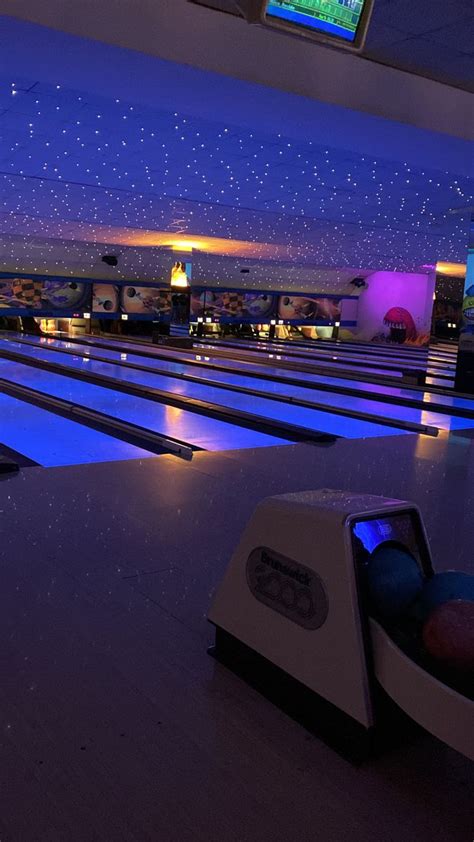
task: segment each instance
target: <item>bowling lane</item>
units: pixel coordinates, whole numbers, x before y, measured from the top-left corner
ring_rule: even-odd
[[[264,370],[262,359],[263,355],[253,354],[244,350],[246,359],[241,358],[237,360],[233,357],[230,348],[227,354],[212,354],[212,349],[204,346],[187,351],[155,346],[147,342],[136,342],[129,340],[110,338],[103,339],[97,338],[96,340],[81,336],[76,338],[70,343],[71,347],[79,341],[83,344],[94,344],[94,342],[108,343],[113,342],[115,347],[120,347],[126,352],[132,350],[136,353],[158,353],[162,356],[167,356],[171,359],[175,359],[177,352],[184,363],[193,360],[209,360],[218,365],[234,366],[238,368],[245,364],[259,366]],[[358,369],[327,362],[314,363],[318,370],[322,368],[330,374],[340,377],[352,375],[359,378],[377,376],[388,378],[389,382],[393,381],[402,380],[402,373],[397,371],[390,371],[373,369],[369,372],[359,368]],[[273,360],[279,362],[285,362],[285,355],[268,353],[267,358],[273,366]],[[288,360],[292,367],[304,361]],[[287,377],[289,369],[285,369]],[[306,362],[310,366],[311,362]]]
[[[446,389],[454,388],[454,373],[452,377],[448,378],[444,377],[441,379],[437,377],[431,376],[426,376],[426,385],[429,386]]]
[[[341,350],[351,350],[355,352],[388,356],[394,356],[410,359],[419,359],[425,357],[431,357],[451,361],[456,358],[458,350],[457,345],[447,349],[437,344],[422,346],[401,345],[387,342],[372,342],[349,340],[350,339],[339,340],[320,338],[316,340],[306,338],[302,336],[284,340],[277,338],[273,340],[284,344],[297,345],[304,347],[312,347],[333,348]]]
[[[420,370],[412,366],[396,366],[389,363],[378,366],[364,363],[360,358],[345,359],[336,355],[318,358],[312,356],[304,357],[297,353],[293,353],[291,349],[281,351],[271,347],[264,353],[254,350],[251,342],[249,347],[242,347],[240,353],[245,355],[248,359],[257,361],[263,357],[270,359],[277,355],[278,360],[292,364],[313,365],[319,368],[323,367],[330,372],[351,374],[355,376],[372,375],[380,377],[403,377],[402,367],[414,372]],[[225,343],[215,343],[211,340],[198,346],[207,353],[214,352],[222,356],[231,356],[239,354],[238,348],[225,348]]]
[[[428,374],[435,376],[444,375],[454,376],[455,366],[451,364],[419,359],[413,359],[405,360],[396,356],[386,357],[373,354],[369,355],[362,350],[358,352],[350,351],[340,348],[334,350],[322,348],[317,344],[312,348],[296,347],[290,342],[283,344],[276,341],[263,342],[248,340],[215,340],[211,339],[202,341],[202,347],[213,348],[220,350],[242,350],[261,354],[272,353],[282,354],[293,359],[309,362],[329,361],[352,367],[356,365],[370,370],[377,367],[382,368],[392,373],[392,371],[411,370],[415,371],[426,370]]]
[[[287,355],[278,352],[277,359],[283,362],[287,362],[292,365],[300,363],[326,369],[335,374],[353,375],[358,377],[367,376],[387,377],[392,379],[404,377],[402,371],[396,367],[391,368],[382,367],[366,368],[362,365],[351,363],[335,362],[329,359],[319,360],[313,360],[293,359],[291,352]],[[218,345],[211,342],[203,344],[197,342],[196,353],[215,351],[215,355],[224,359],[231,358],[237,354],[237,349],[225,348],[225,342]],[[242,347],[241,352],[251,361],[255,359],[256,363],[265,355],[249,348]],[[139,347],[154,347],[149,343],[145,342],[137,343],[127,340],[121,340],[124,347],[130,344]],[[271,360],[275,355],[275,351],[270,351],[267,356]],[[105,341],[110,341],[109,336]]]
[[[324,339],[317,340],[291,339],[284,340],[276,338],[272,340],[248,339],[238,339],[231,337],[227,339],[217,340],[226,343],[232,343],[249,342],[255,346],[268,344],[270,341],[280,348],[291,348],[328,353],[335,352],[363,355],[369,358],[378,358],[388,361],[392,359],[420,364],[422,368],[427,363],[444,363],[450,365],[455,365],[457,354],[457,349],[449,354],[431,347],[422,349],[411,349],[405,346],[384,344],[342,341],[335,341]],[[215,341],[211,336],[211,341]]]
[[[244,407],[256,413],[255,400],[259,401],[258,414],[262,414],[261,399],[270,394],[288,398],[324,404],[328,412],[335,408],[355,413],[361,412],[392,419],[396,423],[410,422],[433,426],[446,431],[466,428],[474,424],[471,420],[413,408],[381,403],[367,398],[360,398],[308,389],[303,386],[294,386],[266,380],[260,380],[242,375],[212,372],[212,381],[225,385],[229,391],[198,383],[192,383],[174,378],[172,374],[189,373],[188,367],[166,364],[171,377],[153,373],[152,367],[160,368],[160,364],[150,360],[140,363],[147,366],[147,371],[137,371],[123,366],[125,355],[130,362],[139,361],[138,357],[117,352],[100,350],[99,356],[106,356],[110,363],[104,363],[90,358],[93,353],[80,356],[61,355],[57,352],[11,342],[9,346],[17,348],[26,355],[83,369],[91,372],[166,391],[239,409]],[[307,426],[318,423],[317,429],[328,431],[326,412],[272,402],[264,399],[266,417],[275,417]],[[335,434],[347,437],[347,421],[353,426],[364,422],[333,417],[333,422],[345,420],[344,426],[330,427]],[[233,392],[233,386],[260,392],[258,398]],[[194,370],[191,375],[209,380],[209,373]],[[316,420],[307,413],[317,413]],[[67,344],[54,342],[56,347]],[[387,433],[391,429],[385,426]]]
[[[125,369],[118,363],[106,363],[98,362],[85,355],[61,357],[61,364],[97,375],[104,375],[150,388],[160,389],[179,395],[217,404],[240,411],[250,412],[265,418],[301,426],[313,431],[319,431],[347,438],[361,438],[403,434],[403,430],[376,423],[331,414],[330,409],[323,411],[270,400],[264,396],[243,394],[230,389],[221,389],[206,385],[179,380],[172,377]],[[164,407],[160,404],[76,381],[78,392],[86,385],[90,390],[99,390],[102,394],[102,401],[106,400],[105,395],[110,394],[110,403],[133,401],[138,400],[147,405],[147,412],[153,414],[155,408],[163,411]],[[58,363],[58,353],[41,348],[22,347],[22,354],[43,361]],[[168,434],[192,442],[196,440],[178,432],[166,430]],[[51,377],[69,380],[59,375],[48,374],[32,369],[42,379]],[[80,399],[75,391],[74,401],[86,403],[85,399]],[[102,411],[111,413],[109,408],[101,408]],[[88,399],[87,405],[96,408]],[[144,424],[143,416],[139,422],[133,422]],[[181,411],[168,408],[169,412]],[[29,381],[34,380],[34,375],[29,377]],[[16,343],[8,343],[12,348]],[[28,368],[20,363],[22,369]],[[266,382],[262,388],[267,388]],[[253,388],[257,387],[254,381]],[[0,377],[2,369],[0,365]]]
[[[104,358],[111,354],[110,359],[116,360],[119,352],[120,359],[147,366],[155,366],[161,370],[173,373],[189,373],[195,375],[202,364],[206,372],[203,376],[224,382],[229,373],[207,368],[206,364],[221,366],[243,376],[246,372],[263,376],[266,390],[272,376],[301,381],[301,386],[327,385],[336,390],[341,387],[354,388],[375,400],[379,397],[387,396],[393,399],[432,402],[445,406],[447,411],[451,408],[474,411],[474,399],[461,398],[450,394],[434,394],[428,390],[421,391],[403,387],[367,383],[360,380],[356,382],[339,377],[282,369],[278,367],[278,357],[275,358],[276,366],[271,366],[214,357],[201,353],[174,350],[156,346],[112,339],[104,340],[110,348],[94,347],[94,339],[81,338],[80,343],[37,337],[28,337],[27,341],[42,346],[58,347],[77,352],[79,347],[89,348],[91,353]],[[384,414],[387,403],[383,402],[383,409],[379,409],[378,414]],[[154,350],[161,357],[153,359]],[[255,377],[251,378],[255,384]]]
[[[195,350],[208,354],[213,353],[225,359],[243,355],[251,361],[262,362],[265,358],[278,360],[292,365],[311,366],[324,369],[335,376],[353,375],[366,380],[373,377],[394,379],[402,379],[405,373],[424,372],[424,366],[394,362],[381,361],[383,368],[372,362],[367,360],[364,355],[357,355],[357,362],[345,361],[344,355],[317,357],[310,354],[302,355],[291,347],[291,343],[287,343],[283,352],[271,343],[265,343],[268,350],[256,349],[257,343],[240,339],[236,345],[223,341],[210,339],[195,341]],[[428,372],[427,385],[440,386],[446,388],[452,388],[454,384],[454,369],[440,369],[437,373],[437,379],[432,379]],[[135,346],[152,347],[150,342],[121,339],[124,345],[131,343]]]
[[[179,439],[208,450],[217,450],[249,448],[279,444],[287,444],[285,440],[179,409],[96,386],[20,364],[0,359],[0,377],[21,385],[70,402],[83,405],[121,420],[141,426],[158,433]]]
[[[0,437],[1,443],[45,467],[55,467],[89,463],[151,458],[157,455],[127,443],[4,394],[0,393]]]

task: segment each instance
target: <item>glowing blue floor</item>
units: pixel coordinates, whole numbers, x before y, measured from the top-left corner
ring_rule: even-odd
[[[363,372],[368,375],[391,377],[395,378],[403,376],[401,368],[391,368],[385,365],[377,367],[368,366],[366,370],[362,365],[357,365],[348,360],[344,359],[340,356],[333,355],[323,359],[313,359],[303,358],[286,350],[282,351],[272,348],[267,355],[267,359],[277,359],[283,362],[305,365],[323,366],[329,371],[340,372],[357,376]],[[202,353],[212,354],[213,352],[226,353],[231,357],[239,352],[235,349],[225,349],[224,344],[218,346],[212,343],[207,343],[195,349],[198,353],[202,347]],[[241,352],[250,360],[257,362],[265,355],[250,348],[242,347]]]
[[[343,340],[324,339],[312,340],[306,339],[302,336],[298,338],[284,340],[276,338],[272,340],[266,339],[240,339],[230,336],[223,342],[251,342],[254,346],[265,345],[279,346],[283,348],[298,348],[310,350],[329,352],[334,350],[338,352],[360,355],[419,362],[424,361],[441,361],[455,364],[457,353],[457,344],[450,349],[436,345],[422,347],[384,343],[372,343]],[[216,336],[216,340],[211,336],[210,341],[221,341]]]
[[[183,410],[106,389],[100,387],[4,360],[0,360],[0,377],[58,398],[86,406],[114,417],[181,440],[208,450],[222,450],[226,449],[265,446],[287,443],[284,440],[202,416]],[[23,451],[20,446],[16,450]]]
[[[353,353],[357,355],[371,355],[377,357],[400,360],[404,359],[417,362],[435,360],[439,358],[453,362],[457,354],[457,348],[451,352],[439,350],[435,346],[427,348],[427,347],[414,348],[410,346],[386,343],[357,343],[346,341],[338,341],[322,339],[314,340],[304,340],[304,338],[283,340],[276,338],[272,340],[268,339],[237,339],[229,337],[222,341],[251,342],[255,345],[279,345],[285,347],[320,352],[330,352],[334,350],[344,353]]]
[[[54,467],[86,463],[151,458],[154,454],[49,412],[0,393],[0,443],[12,449],[45,467]]]
[[[474,410],[474,400],[462,398],[452,395],[433,395],[430,391],[420,392],[403,386],[374,384],[346,379],[342,376],[326,374],[315,374],[279,368],[278,363],[282,358],[278,355],[273,355],[274,366],[260,365],[256,362],[250,361],[236,361],[211,356],[212,352],[206,350],[187,352],[178,352],[162,347],[158,349],[150,344],[149,348],[129,342],[110,340],[111,344],[121,349],[124,353],[140,355],[143,350],[151,354],[155,348],[157,353],[170,359],[186,362],[195,360],[207,362],[244,372],[245,370],[263,374],[269,374],[294,379],[301,379],[303,385],[308,382],[315,383],[326,383],[337,386],[343,385],[369,393],[375,398],[377,394],[383,394],[414,399],[438,402],[448,406],[454,406]],[[77,345],[70,343],[67,347],[77,349]],[[158,360],[161,368],[165,364],[162,360]],[[98,353],[102,355],[103,349],[99,349]],[[86,340],[87,345],[94,340]],[[147,357],[146,365],[151,358]]]
[[[108,340],[117,350],[90,347],[90,339],[84,337],[84,345],[45,338],[11,336],[0,338],[0,346],[36,358],[201,400],[349,438],[375,437],[402,434],[400,429],[331,414],[331,407],[363,412],[401,422],[408,421],[438,427],[442,432],[474,428],[474,420],[382,402],[377,397],[385,394],[410,400],[434,401],[445,406],[474,410],[474,400],[367,383],[341,378],[295,371],[265,365],[249,362],[211,357],[205,348],[200,353],[155,349],[166,360],[140,355],[142,350],[153,353],[154,348],[123,341]],[[165,405],[0,359],[0,376],[58,397],[75,402],[166,435],[170,435],[209,450],[235,449],[282,444],[284,440]],[[102,461],[148,458],[153,454],[4,395],[0,395],[1,429],[0,442],[47,467]],[[368,396],[359,398],[307,387],[309,380],[315,387],[319,383],[355,387]],[[269,394],[323,404],[325,411],[268,400]],[[186,364],[186,360],[216,363],[232,369],[232,373]],[[301,385],[288,385],[265,379],[273,374],[301,381]],[[225,386],[220,388],[204,383],[184,381],[174,376],[180,373]],[[242,394],[233,390],[237,385],[261,394],[253,396]],[[124,367],[125,361],[148,369],[141,371]],[[105,358],[107,363],[89,359],[93,355]],[[246,371],[263,376],[248,378]],[[69,350],[74,354],[63,354],[60,350]]]
[[[163,390],[255,414],[264,418],[294,424],[308,429],[350,438],[372,437],[403,434],[403,431],[383,425],[331,414],[330,409],[326,412],[269,400],[263,397],[256,397],[235,392],[177,380],[173,378],[125,369],[118,364],[97,362],[84,355],[61,357],[61,364]],[[89,406],[164,433],[198,444],[204,442],[200,427],[206,428],[205,422],[221,423],[149,401],[80,382],[15,363],[0,360],[0,375],[14,379],[20,378],[21,383]],[[58,363],[58,353],[41,348],[32,348],[22,345],[23,355]],[[187,428],[186,434],[182,431],[184,424],[180,420],[181,414],[194,418],[194,434]],[[219,439],[219,446],[209,447],[209,438],[205,437],[208,449],[220,449],[243,446]],[[10,374],[1,374],[10,365]],[[8,343],[12,349],[19,347],[14,343]],[[175,414],[177,425],[171,422]],[[254,381],[252,388],[257,388]]]
[[[156,368],[174,374],[184,373],[226,384],[244,386],[251,389],[297,397],[326,404],[329,411],[331,406],[368,412],[399,420],[411,421],[436,426],[442,430],[468,429],[474,426],[474,419],[453,416],[377,401],[377,395],[388,395],[414,401],[422,399],[427,403],[431,401],[449,407],[474,411],[474,400],[447,395],[433,395],[430,391],[418,392],[411,389],[377,385],[331,377],[301,373],[251,364],[227,360],[224,365],[236,370],[235,374],[191,366],[178,361],[184,358],[219,363],[219,359],[192,353],[190,355],[159,348],[160,355],[164,352],[171,361],[140,356],[143,346],[134,346],[129,343],[112,343],[122,350],[114,351],[102,348],[90,349],[90,353],[118,362],[127,360],[148,368]],[[317,384],[345,385],[367,393],[367,400],[345,395],[305,388],[308,381]],[[246,369],[263,375],[274,374],[301,380],[301,387],[288,385],[253,377],[245,377]],[[42,346],[48,344],[77,352],[79,345],[72,343],[41,339],[33,341]],[[178,381],[172,381],[166,385],[156,386],[187,394],[183,388],[185,384]],[[117,376],[132,380],[138,373],[130,369],[108,376]],[[66,364],[69,357],[54,353],[49,359]],[[147,372],[144,378],[140,372],[140,379],[132,381],[152,385]],[[17,348],[25,353],[28,346],[18,343]],[[222,394],[222,390],[217,390],[215,400],[219,398],[218,391]],[[85,353],[89,350],[86,346]]]
[[[423,365],[434,363],[444,363],[455,366],[457,355],[457,347],[451,351],[440,350],[436,346],[420,349],[388,344],[366,343],[356,343],[347,341],[319,340],[304,340],[303,338],[295,340],[236,340],[231,338],[224,343],[247,341],[251,344],[268,348],[268,346],[301,350],[328,353],[345,353],[388,361],[392,360],[413,362]]]
[[[322,361],[335,362],[349,368],[357,367],[354,363],[364,364],[369,371],[385,371],[393,376],[394,371],[409,370],[426,370],[430,374],[435,376],[440,374],[454,376],[455,363],[435,360],[397,357],[394,353],[391,357],[365,353],[341,348],[333,349],[327,349],[316,342],[313,347],[293,345],[289,340],[285,343],[279,342],[258,342],[250,340],[231,340],[215,341],[211,339],[205,344],[220,350],[236,351],[240,348],[246,353],[250,351],[257,355],[268,353],[283,355],[281,359],[289,359],[306,363]]]

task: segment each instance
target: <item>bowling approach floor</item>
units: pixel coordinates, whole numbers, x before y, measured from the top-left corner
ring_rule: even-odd
[[[474,444],[469,430],[439,439],[410,435],[338,440],[329,447],[301,444],[195,454],[190,464],[172,456],[53,468],[28,467],[0,480],[2,586],[0,590],[1,732],[0,839],[4,842],[157,842],[367,842],[368,838],[381,842],[471,842],[473,829],[472,764],[428,735],[357,769],[306,732],[205,653],[213,634],[205,619],[211,598],[242,530],[258,501],[271,494],[325,487],[348,489],[413,500],[421,506],[437,570],[454,566],[473,573],[474,520],[466,516],[474,506]]]

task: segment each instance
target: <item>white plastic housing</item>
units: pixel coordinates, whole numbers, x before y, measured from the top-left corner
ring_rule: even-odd
[[[361,614],[351,536],[352,520],[413,511],[422,522],[417,508],[412,503],[337,491],[321,490],[270,497],[259,504],[243,534],[210,609],[209,620],[369,729],[376,722],[371,692],[374,673],[384,689],[405,712],[430,732],[474,760],[474,702],[445,685],[410,660],[397,646],[379,624]],[[293,612],[295,599],[299,599],[303,616],[306,610],[304,593],[309,577],[315,604],[319,600],[311,619],[303,620]],[[269,582],[267,595],[259,595],[252,580],[253,558],[259,557],[265,559],[260,567]],[[367,656],[369,652],[373,663],[370,671]],[[364,628],[369,633],[364,640]]]

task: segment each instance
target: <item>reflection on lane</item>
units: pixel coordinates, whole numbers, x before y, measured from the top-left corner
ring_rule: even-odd
[[[165,376],[132,371],[111,363],[99,363],[82,354],[61,359],[70,367],[79,368],[92,372],[167,391],[234,409],[253,413],[268,419],[294,424],[308,429],[350,438],[395,435],[404,431],[378,424],[341,416],[335,416],[328,412],[293,405],[289,403],[277,403],[268,399],[234,392],[196,383],[181,381]],[[78,382],[78,388],[85,386],[92,391],[92,399],[96,402],[97,396],[93,390],[99,390],[102,394],[101,403],[107,402],[106,394],[112,395],[109,401],[138,401],[143,404],[159,408],[163,414],[163,405],[115,392],[96,386]],[[43,348],[27,348],[23,345],[22,351],[24,355],[50,362],[58,362],[58,354]],[[68,380],[60,375],[53,375],[33,369],[41,377],[51,377]],[[194,442],[195,438],[184,437],[175,432],[170,434]],[[93,406],[88,399],[80,402]],[[133,422],[143,424],[143,420]],[[202,418],[194,414],[195,419]],[[21,364],[22,369],[28,368]]]
[[[198,361],[224,366],[240,373],[250,372],[262,375],[263,388],[268,391],[273,381],[265,380],[265,376],[273,375],[301,381],[302,388],[309,383],[316,385],[326,384],[337,389],[340,385],[366,393],[368,397],[376,400],[378,395],[385,395],[395,398],[430,401],[449,407],[474,411],[474,399],[460,398],[456,396],[433,394],[429,391],[421,392],[409,388],[389,385],[372,384],[343,378],[277,368],[279,362],[275,359],[275,367],[263,366],[254,363],[215,358],[204,354],[188,353],[159,347],[160,358],[153,359],[154,346],[145,347],[118,340],[107,340],[117,350],[94,348],[91,340],[85,339],[83,344],[51,339],[28,337],[28,341],[43,346],[51,346],[71,350],[75,353],[91,354],[113,360],[117,359],[148,367],[154,367],[174,373],[184,373],[196,376],[201,370],[199,366],[185,364],[191,361]],[[232,382],[227,380],[232,374],[204,368],[202,377],[222,382]],[[332,401],[332,393],[325,392],[324,402]],[[378,407],[378,414],[384,413],[388,404],[383,403],[383,407]],[[252,383],[259,382],[257,378],[251,377],[247,382]],[[283,389],[289,388],[284,384]],[[144,349],[145,355],[141,354]]]
[[[378,355],[375,351],[369,354],[362,351],[357,352],[352,349],[344,349],[340,347],[332,349],[321,346],[320,342],[311,347],[303,347],[293,346],[291,342],[284,344],[276,342],[259,342],[246,340],[226,341],[228,340],[216,341],[212,339],[202,345],[211,349],[233,351],[237,353],[240,348],[245,353],[250,352],[261,357],[263,353],[285,355],[285,357],[309,363],[313,360],[316,365],[319,360],[337,361],[341,365],[359,362],[366,365],[368,371],[374,370],[373,366],[378,365],[389,372],[392,367],[399,369],[426,370],[431,374],[450,374],[454,372],[455,364],[435,359],[429,360],[425,355],[424,359],[404,358],[395,354],[389,355]]]
[[[55,467],[86,463],[150,458],[156,455],[65,418],[59,416],[4,394],[0,393],[0,435],[1,443],[45,467]]]
[[[333,407],[353,412],[361,412],[381,415],[399,422],[410,422],[421,423],[422,413],[420,409],[391,405],[383,405],[370,399],[356,398],[272,382],[261,381],[241,375],[221,375],[218,380],[230,389],[222,389],[209,385],[186,381],[165,375],[131,369],[122,366],[124,353],[120,352],[106,352],[110,361],[106,363],[91,359],[89,355],[61,355],[44,347],[35,348],[12,342],[10,347],[18,348],[24,355],[81,369],[97,374],[120,379],[128,382],[162,390],[236,409],[246,410],[267,417],[352,438],[367,435],[382,435],[381,429],[387,435],[395,431],[385,426],[329,414]],[[297,406],[287,403],[276,403],[268,400],[264,397],[248,395],[232,391],[233,385],[260,391],[264,394],[273,394],[322,403],[327,407],[327,412]],[[431,426],[436,426],[440,429],[463,429],[472,423],[467,419],[432,413]]]
[[[80,404],[127,422],[141,426],[156,432],[182,440],[209,450],[216,450],[286,444],[284,440],[185,411],[171,418],[168,412],[169,408],[161,404],[114,391],[59,375],[0,359],[0,377],[74,403]],[[86,365],[80,357],[81,364]]]

